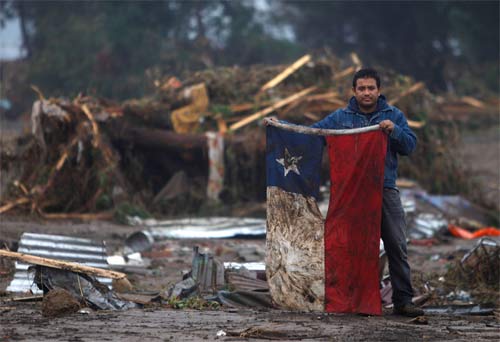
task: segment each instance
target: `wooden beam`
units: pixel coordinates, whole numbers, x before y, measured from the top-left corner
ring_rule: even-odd
[[[358,55],[354,52],[353,51],[350,55],[352,61],[356,66],[356,71],[360,70],[362,66],[362,63]]]
[[[76,263],[53,259],[45,258],[27,254],[9,251],[0,249],[0,257],[5,257],[19,261],[22,261],[31,264],[76,272],[80,273],[89,274],[94,276],[115,279],[121,279],[126,278],[126,274],[119,272],[102,269],[83,265]]]
[[[472,97],[468,96],[465,96],[460,99],[460,100],[465,103],[471,106],[478,108],[483,109],[486,107],[484,103]]]
[[[259,108],[261,107],[268,106],[272,103],[269,101],[265,101],[263,102],[247,103],[230,105],[230,109],[232,113],[236,113],[245,111],[250,110],[254,110]]]
[[[91,220],[108,220],[113,218],[113,212],[88,213],[46,213],[39,210],[39,214],[44,218],[49,219],[78,219],[86,221]]]
[[[317,101],[323,100],[327,100],[334,99],[340,101],[342,101],[338,98],[339,94],[338,92],[329,92],[327,93],[319,94],[307,96],[306,100],[308,101],[312,101],[319,100]]]
[[[282,72],[275,77],[264,85],[259,91],[260,93],[272,88],[279,84],[281,82],[305,64],[309,62],[311,59],[311,55],[307,54],[296,61]]]
[[[81,108],[84,113],[91,123],[92,127],[93,135],[94,135],[93,146],[97,148],[100,144],[100,138],[98,125],[88,107],[86,104],[83,104]]]
[[[4,213],[13,208],[19,205],[24,204],[30,202],[30,199],[26,197],[22,197],[10,202],[1,207],[0,208],[0,214]]]
[[[393,105],[400,101],[403,98],[425,87],[425,84],[422,82],[418,82],[406,90],[401,93],[400,95],[393,99],[389,101],[388,100],[389,105]]]
[[[283,100],[279,101],[273,105],[255,113],[237,122],[230,126],[230,131],[234,131],[246,125],[267,115],[276,110],[308,94],[317,89],[315,86],[308,88],[292,95]]]
[[[351,66],[333,75],[332,79],[335,81],[340,79],[353,73],[356,71],[356,68],[352,66]]]
[[[408,118],[407,122],[409,127],[411,128],[415,128],[417,129],[422,127],[427,123],[424,121],[417,121],[409,120]]]

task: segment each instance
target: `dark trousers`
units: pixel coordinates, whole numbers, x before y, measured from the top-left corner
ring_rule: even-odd
[[[384,188],[383,195],[383,200],[381,232],[381,237],[384,243],[384,247],[387,255],[391,280],[393,291],[392,299],[395,306],[400,306],[411,302],[413,295],[410,274],[410,268],[407,259],[406,230],[406,223],[403,209],[398,190],[389,188]]]

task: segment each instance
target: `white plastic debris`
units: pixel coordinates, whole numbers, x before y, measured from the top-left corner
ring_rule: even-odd
[[[217,337],[223,337],[227,335],[227,333],[225,331],[221,330],[219,330],[216,334]]]

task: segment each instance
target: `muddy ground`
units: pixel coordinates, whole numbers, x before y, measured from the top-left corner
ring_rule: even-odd
[[[77,313],[55,318],[47,318],[41,315],[41,302],[23,303],[10,301],[11,296],[4,293],[0,300],[0,341],[193,341],[216,340],[225,341],[264,340],[341,341],[475,341],[498,340],[500,336],[500,326],[499,315],[475,316],[427,315],[425,324],[415,324],[411,319],[392,315],[390,310],[385,310],[382,317],[371,317],[352,315],[294,312],[279,310],[262,310],[221,308],[217,310],[172,309],[165,307],[155,307],[118,312],[114,311],[91,311],[87,313]],[[153,260],[150,273],[145,275],[131,275],[131,280],[140,290],[162,291],[171,284],[181,279],[181,271],[190,268],[191,256],[189,249],[196,244],[218,255],[223,260],[236,259],[238,246],[253,246],[259,254],[264,250],[265,240],[227,240],[188,240],[166,241],[155,248],[159,252]],[[4,216],[1,220],[1,239],[8,242],[16,241],[23,231],[71,235],[105,240],[110,252],[119,249],[125,237],[136,228],[104,222],[81,223],[73,222],[48,222]],[[459,255],[473,246],[476,242],[452,239],[432,246],[409,246],[409,255],[416,279],[425,277],[429,274],[444,274],[448,266]],[[12,274],[4,271],[1,275],[0,289],[4,290]],[[0,265],[4,270],[10,267],[4,260]],[[226,336],[216,336],[219,331],[225,332]]]
[[[87,314],[76,313],[56,318],[47,318],[41,315],[42,302],[23,303],[10,301],[12,296],[3,291],[9,283],[13,273],[11,262],[0,258],[0,341],[209,341],[282,340],[323,341],[477,341],[500,340],[500,315],[476,316],[427,315],[427,324],[414,324],[411,319],[392,315],[390,310],[385,310],[382,317],[295,312],[276,310],[259,311],[248,309],[193,310],[189,309],[177,310],[164,307],[155,307],[118,312],[102,311],[91,311]],[[157,253],[147,274],[132,274],[129,279],[141,290],[162,291],[181,279],[181,272],[190,268],[192,246],[199,245],[205,251],[210,251],[225,261],[236,260],[238,246],[254,246],[258,253],[263,253],[265,241],[261,240],[188,240],[166,241],[156,247]],[[79,222],[43,221],[35,217],[23,218],[8,216],[0,216],[0,240],[9,243],[17,241],[23,232],[36,232],[77,236],[106,241],[110,253],[120,249],[125,238],[137,228],[102,222],[83,223]],[[500,178],[499,131],[497,126],[489,130],[464,136],[463,155],[488,192],[487,197],[500,204]],[[430,246],[409,245],[409,259],[413,269],[414,287],[420,292],[425,281],[444,275],[448,267],[476,243],[450,238],[449,240]],[[219,337],[216,333],[222,330],[228,335]],[[5,126],[0,129],[4,140]]]

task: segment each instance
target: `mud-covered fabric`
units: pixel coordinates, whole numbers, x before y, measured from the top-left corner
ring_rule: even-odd
[[[266,273],[273,301],[280,306],[288,309],[324,311],[324,253],[323,236],[324,222],[316,202],[319,191],[320,171],[323,142],[320,137],[286,131],[273,127],[267,127],[267,134],[267,221],[266,250]]]
[[[323,137],[295,133],[268,126],[267,139],[267,214],[266,271],[272,298],[278,305],[290,309],[336,312],[352,312],[381,315],[381,301],[378,280],[379,247],[382,206],[382,192],[384,181],[384,164],[387,140],[387,136],[380,131],[359,134],[327,137],[330,160],[331,195],[327,218],[324,222],[316,202],[318,193]]]

